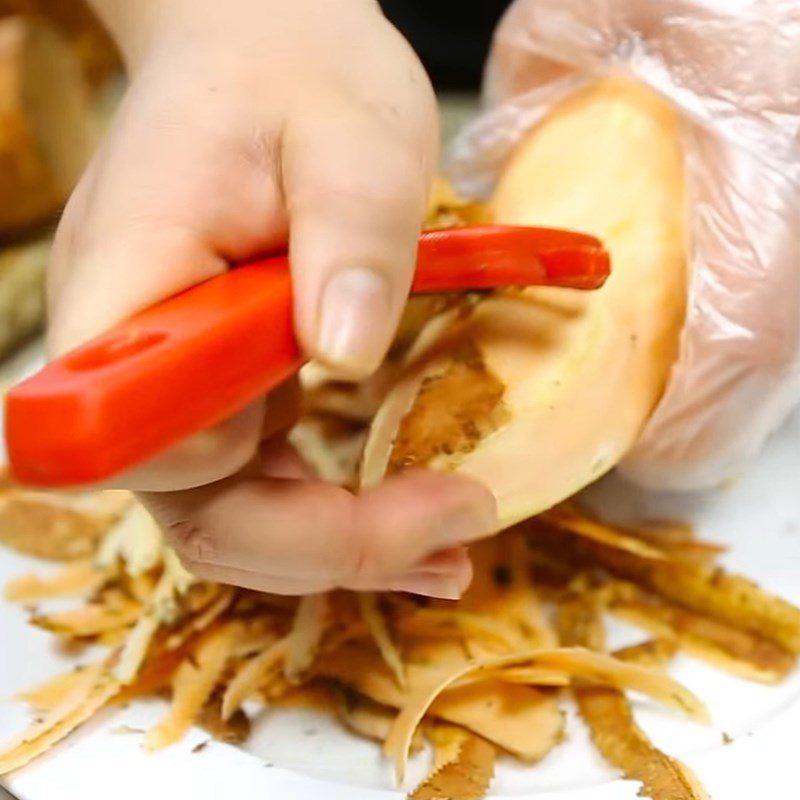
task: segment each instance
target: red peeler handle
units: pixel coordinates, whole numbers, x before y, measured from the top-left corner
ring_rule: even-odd
[[[6,438],[13,478],[24,484],[43,487],[79,486],[107,479],[155,455],[188,436],[225,419],[297,372],[304,360],[293,334],[291,279],[285,255],[241,266],[154,306],[54,362],[10,391],[6,400]],[[486,226],[429,231],[421,235],[412,292],[445,292],[519,285],[549,285],[580,289],[600,288],[609,273],[609,256],[596,238],[572,232],[522,227]]]

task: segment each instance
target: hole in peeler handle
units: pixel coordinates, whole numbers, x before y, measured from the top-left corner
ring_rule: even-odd
[[[167,338],[167,334],[162,332],[148,332],[134,333],[120,334],[106,338],[95,344],[87,346],[71,356],[67,356],[63,362],[66,367],[75,371],[88,371],[102,368],[139,354],[162,342]]]

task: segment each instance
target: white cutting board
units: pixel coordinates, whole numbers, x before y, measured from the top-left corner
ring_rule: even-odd
[[[147,701],[105,713],[45,757],[6,779],[7,787],[23,800],[108,800],[165,799],[219,800],[222,796],[284,800],[373,800],[403,797],[392,787],[391,772],[377,747],[346,734],[327,719],[306,711],[267,713],[257,720],[246,751],[213,742],[197,753],[191,749],[208,738],[202,731],[193,731],[185,742],[151,756],[141,751],[141,733],[119,732],[120,725],[139,730],[153,722],[166,706],[160,701]],[[673,674],[708,702],[715,723],[705,728],[643,703],[637,705],[639,721],[659,746],[690,764],[715,800],[797,800],[800,796],[800,771],[797,766],[800,725],[800,674],[779,687],[767,687],[739,680],[683,656],[676,661]],[[732,546],[725,563],[796,603],[800,603],[800,415],[775,437],[756,465],[735,485],[717,493],[690,497],[647,495],[612,477],[588,492],[590,501],[624,517],[682,517],[696,522],[703,536]],[[491,797],[535,800],[635,800],[639,785],[619,780],[593,751],[581,722],[570,713],[568,741],[535,767],[522,767],[509,760],[501,761]],[[51,637],[26,625],[24,610],[0,603],[0,739],[13,734],[28,720],[25,708],[3,699],[65,668],[70,662],[53,650]],[[0,550],[0,583],[38,564]],[[12,376],[28,371],[40,358],[34,347],[13,366]],[[427,757],[420,757],[411,769],[411,783],[425,773]],[[632,640],[632,630],[619,626],[612,635],[620,643]],[[734,740],[725,745],[722,733]]]

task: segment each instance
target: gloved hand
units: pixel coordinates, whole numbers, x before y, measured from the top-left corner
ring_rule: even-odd
[[[668,98],[681,111],[685,126],[685,161],[690,207],[688,254],[690,271],[688,308],[679,357],[664,396],[622,469],[646,485],[664,489],[703,488],[736,476],[800,399],[800,4],[788,0],[517,0],[498,27],[485,81],[486,112],[456,141],[451,154],[451,172],[459,188],[467,194],[484,194],[517,140],[559,101],[598,74],[622,73],[646,84]]]
[[[309,0],[235,0],[203,4],[192,0],[94,0],[120,45],[129,67],[131,84],[111,131],[68,204],[57,235],[49,278],[49,353],[60,354],[153,303],[290,240],[298,337],[309,354],[349,376],[365,375],[380,363],[397,327],[413,271],[417,239],[437,158],[438,137],[435,99],[420,63],[372,0],[322,4]],[[491,493],[471,480],[426,473],[404,475],[357,496],[316,479],[280,434],[292,422],[294,404],[290,387],[243,413],[125,476],[117,485],[138,490],[186,565],[202,578],[287,594],[307,594],[337,587],[403,590],[454,598],[466,587],[472,571],[463,543],[492,531],[495,511]]]

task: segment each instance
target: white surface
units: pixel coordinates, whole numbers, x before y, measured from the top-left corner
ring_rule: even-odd
[[[221,797],[338,800],[386,800],[403,796],[391,789],[391,773],[377,747],[341,732],[333,723],[310,712],[277,712],[260,717],[246,751],[213,742],[197,754],[190,750],[207,736],[198,730],[179,745],[155,755],[145,755],[140,748],[141,734],[113,732],[121,725],[144,729],[165,708],[161,701],[149,701],[106,713],[40,760],[6,779],[8,787],[24,800],[105,800],[111,792],[115,800],[186,797],[196,800],[217,800]],[[641,702],[637,718],[659,745],[690,764],[715,800],[787,799],[800,797],[796,744],[800,723],[800,675],[777,688],[743,682],[688,658],[678,659],[673,674],[707,701],[715,722],[707,729]],[[800,418],[796,418],[773,441],[757,465],[738,484],[722,492],[689,498],[645,495],[612,478],[590,491],[589,499],[622,516],[692,518],[706,537],[732,545],[726,564],[800,604]],[[508,760],[500,764],[492,797],[545,800],[635,800],[638,785],[618,780],[589,746],[583,725],[570,713],[568,741],[536,767],[522,767]],[[26,625],[24,610],[0,604],[0,699],[65,668],[65,657],[53,651],[51,637]],[[4,701],[0,703],[0,739],[18,730],[28,717],[24,707]],[[34,562],[0,551],[0,583],[32,566]],[[620,627],[612,632],[619,641],[631,640],[633,630]],[[425,772],[425,757],[414,764],[410,783]],[[723,745],[722,732],[734,737],[733,744]]]

